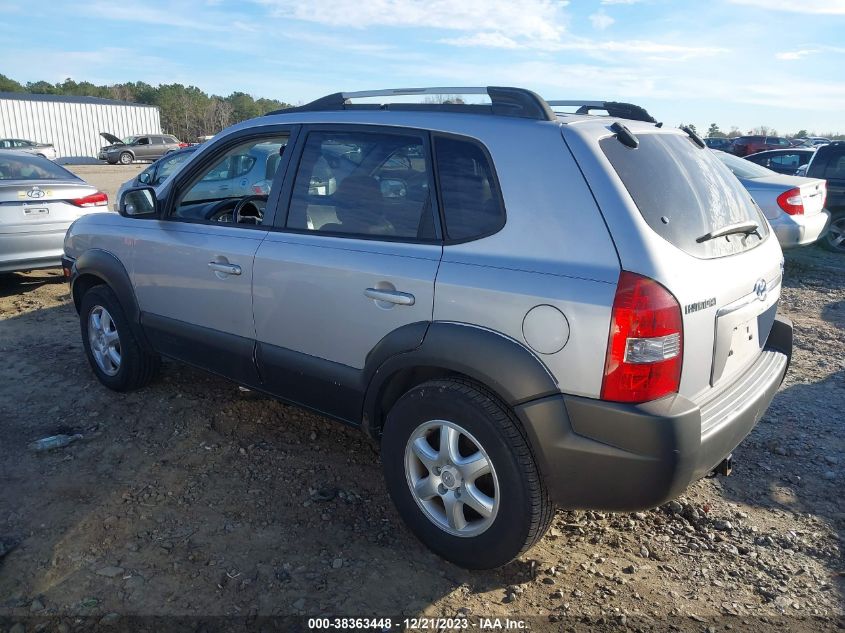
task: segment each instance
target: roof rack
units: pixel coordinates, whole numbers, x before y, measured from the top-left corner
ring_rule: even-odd
[[[588,114],[594,110],[603,110],[607,112],[609,116],[653,123],[658,123],[643,107],[634,104],[622,102],[606,101],[566,100],[552,100],[547,102],[549,106],[554,107],[566,106],[579,107],[575,114]]]
[[[520,88],[487,86],[489,87],[450,87],[406,88],[334,93],[320,98],[302,106],[274,111],[267,114],[277,114],[297,112],[331,111],[357,109],[402,110],[426,110],[471,112],[555,122],[556,115],[542,98],[532,91]],[[491,101],[490,105],[445,103],[440,104],[383,103],[379,104],[352,104],[349,100],[363,98],[420,95],[426,94],[454,95],[467,94],[486,94]]]

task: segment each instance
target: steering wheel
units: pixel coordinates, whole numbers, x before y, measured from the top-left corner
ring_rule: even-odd
[[[238,200],[237,198],[228,198],[220,201],[211,206],[205,213],[205,219],[216,222],[232,222],[234,217],[233,210]],[[230,215],[229,219],[226,218]]]
[[[265,207],[269,196],[260,194],[246,196],[240,199],[233,211],[233,219],[234,223],[249,223],[258,225],[262,222]]]

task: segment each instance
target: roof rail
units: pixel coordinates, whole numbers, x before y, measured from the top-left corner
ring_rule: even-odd
[[[274,111],[267,114],[278,114],[296,112],[334,111],[352,109],[440,110],[482,113],[546,121],[556,121],[556,116],[546,102],[537,94],[529,90],[520,88],[488,86],[489,87],[448,87],[406,88],[334,93],[320,98],[302,106]],[[460,104],[451,103],[435,104],[384,103],[380,104],[351,104],[350,99],[418,95],[422,94],[458,95],[463,94],[486,94],[490,99],[490,105]]]
[[[552,100],[547,102],[549,106],[553,107],[568,106],[578,106],[577,114],[588,114],[593,110],[605,110],[609,116],[653,123],[658,123],[643,107],[634,104],[622,102],[606,101],[566,100]]]

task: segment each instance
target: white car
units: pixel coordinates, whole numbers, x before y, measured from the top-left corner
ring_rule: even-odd
[[[825,180],[780,174],[755,163],[717,150],[717,155],[734,174],[748,191],[761,209],[774,230],[780,244],[783,249],[812,244],[824,234],[830,220],[830,214],[824,207],[827,192]]]
[[[28,153],[52,160],[57,159],[57,153],[53,144],[44,143],[40,143],[28,140],[20,139],[0,139],[0,150],[11,150]]]

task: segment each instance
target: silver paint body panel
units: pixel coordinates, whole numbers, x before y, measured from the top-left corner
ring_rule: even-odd
[[[114,252],[130,270],[141,308],[233,334],[254,336],[260,341],[361,369],[367,354],[384,335],[409,322],[434,320],[462,323],[498,332],[526,346],[522,325],[526,314],[537,305],[552,305],[565,315],[571,332],[562,350],[539,359],[558,381],[561,392],[596,398],[600,393],[614,292],[621,268],[651,277],[670,290],[682,306],[715,297],[714,307],[684,315],[684,357],[680,393],[700,403],[720,384],[710,385],[718,309],[751,294],[758,279],[766,279],[774,289],[773,303],[780,291],[782,253],[773,235],[751,250],[732,256],[706,260],[693,258],[656,234],[647,224],[598,144],[615,119],[568,115],[551,122],[472,114],[407,111],[341,111],[280,114],[238,124],[214,139],[213,146],[242,129],[275,124],[338,123],[408,127],[473,137],[485,145],[493,158],[507,212],[507,222],[500,232],[476,241],[438,246],[200,225],[177,226],[169,222],[88,218],[75,223],[65,249],[74,257],[91,244]],[[381,305],[364,294],[371,287],[413,294],[414,305]],[[218,255],[242,266],[244,275],[220,280],[207,269],[208,260]],[[634,134],[683,134],[644,123],[624,121]],[[200,160],[208,148],[201,148],[190,161]],[[124,244],[114,244],[117,233]]]

